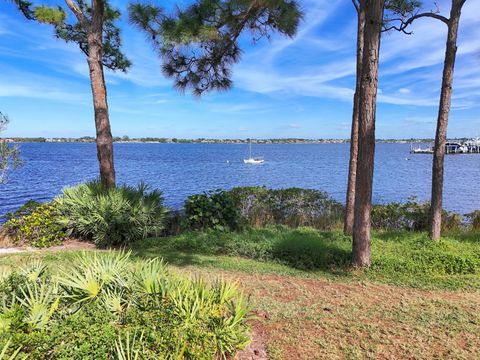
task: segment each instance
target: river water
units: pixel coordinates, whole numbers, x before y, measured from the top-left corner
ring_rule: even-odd
[[[179,209],[188,195],[216,188],[228,189],[236,186],[263,185],[274,188],[296,187],[320,189],[327,192],[338,201],[344,202],[348,167],[349,144],[293,144],[253,145],[253,154],[265,156],[265,163],[261,165],[245,165],[242,160],[248,155],[248,146],[239,144],[167,144],[121,143],[115,145],[115,157],[118,182],[133,184],[143,181],[152,187],[162,189],[167,206]],[[95,143],[24,143],[20,145],[24,163],[23,167],[11,173],[8,182],[0,186],[0,214],[14,210],[28,200],[47,201],[59,194],[63,187],[73,185],[95,178],[98,172]],[[373,201],[377,203],[407,200],[411,196],[415,196],[420,200],[429,200],[431,188],[431,155],[409,155],[409,144],[377,144]],[[480,208],[480,154],[465,155],[450,155],[446,157],[445,170],[444,208],[461,213],[466,213]]]

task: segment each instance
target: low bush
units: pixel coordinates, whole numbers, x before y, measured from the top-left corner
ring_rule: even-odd
[[[3,216],[6,221],[10,220],[14,218],[18,218],[29,215],[39,206],[41,205],[41,203],[33,200],[29,200],[18,209],[16,211],[8,213]]]
[[[163,236],[170,236],[179,235],[189,227],[185,215],[184,210],[178,210],[174,211],[169,211],[166,215],[164,223],[164,228],[162,232]]]
[[[7,236],[13,239],[16,244],[24,244],[35,247],[43,248],[62,244],[66,237],[66,234],[63,229],[58,220],[58,209],[55,203],[40,204],[35,202],[28,202],[14,213],[7,214],[7,221],[4,225],[4,230]]]
[[[219,190],[215,190],[200,194],[189,196],[185,202],[185,214],[187,223],[191,229],[206,229],[227,230],[225,229],[235,230],[239,228],[240,224],[240,216],[237,205],[234,198],[230,192]]]
[[[296,188],[278,189],[268,189],[264,187],[239,187],[231,190],[231,193],[235,199],[240,210],[240,214],[250,226],[257,227],[264,227],[270,225],[280,224],[295,227],[308,226],[323,230],[327,230],[335,228],[341,223],[344,209],[342,205],[328,196],[328,194],[317,190]]]
[[[62,195],[55,200],[61,216],[60,220],[69,233],[82,238],[91,239],[100,247],[124,245],[150,236],[158,236],[163,228],[166,211],[161,194],[158,190],[149,191],[147,186],[141,184],[136,188],[125,185],[106,189],[98,182],[91,182],[72,188],[68,188],[64,190]]]
[[[371,271],[385,274],[390,273],[396,275],[402,274],[414,278],[426,275],[435,276],[480,274],[480,248],[477,243],[473,243],[469,241],[460,241],[453,237],[444,237],[438,242],[430,240],[425,233],[414,234],[416,235],[406,233],[397,236],[385,234],[379,235],[381,240],[374,241],[372,248],[372,256],[373,258]]]
[[[466,217],[469,221],[471,225],[472,230],[476,231],[480,230],[480,210],[479,210],[466,214]]]
[[[390,230],[428,231],[430,205],[428,202],[420,203],[414,198],[410,198],[407,202],[403,203],[391,202],[393,203],[373,205],[371,217],[372,225],[373,229]],[[462,226],[462,217],[455,213],[443,211],[442,218],[442,229],[452,231],[459,230]]]
[[[246,225],[257,228],[273,225],[285,225],[293,227],[309,226],[324,230],[338,227],[342,220],[343,206],[329,197],[326,193],[316,190],[295,188],[281,189],[268,189],[264,187],[240,187],[227,191],[217,190],[197,195],[190,196],[185,203],[185,216],[190,229],[226,229],[237,230]]]
[[[0,307],[0,349],[5,347],[7,357],[19,351],[19,358],[46,359],[123,359],[128,358],[151,359],[228,359],[249,342],[249,329],[246,323],[249,311],[247,303],[234,284],[218,281],[208,284],[199,279],[191,280],[170,274],[163,262],[157,259],[146,261],[134,261],[129,253],[121,252],[91,253],[77,255],[67,266],[54,271],[38,262],[27,266],[18,272],[11,270],[0,278],[0,292],[12,291],[5,299],[13,299]]]

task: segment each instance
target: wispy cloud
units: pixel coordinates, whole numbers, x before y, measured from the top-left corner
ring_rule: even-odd
[[[128,25],[124,17],[121,23],[124,51],[134,65],[127,73],[106,71],[113,130],[122,134],[168,136],[207,136],[210,129],[215,136],[235,136],[239,131],[251,136],[327,136],[348,137],[355,80],[356,13],[351,3],[338,0],[300,0],[306,15],[297,35],[292,39],[276,34],[253,45],[248,34],[242,38],[243,57],[233,70],[234,90],[223,94],[208,93],[200,99],[178,95],[170,80],[163,76],[158,55],[141,33]],[[55,109],[48,117],[67,133],[82,132],[91,122],[91,97],[86,59],[76,45],[54,39],[51,27],[25,21],[7,2],[0,16],[0,97],[7,111],[19,114],[38,98]],[[409,36],[394,32],[382,35],[378,99],[379,117],[378,136],[416,136],[419,128],[423,134],[432,136],[434,125],[429,119],[436,119],[441,81],[446,35],[446,25],[432,19],[424,19],[414,23],[414,34]],[[467,128],[472,134],[479,125],[477,120],[480,113],[480,28],[478,24],[480,1],[467,1],[462,15],[452,101],[451,126],[459,132]],[[82,126],[73,121],[66,126],[62,120],[71,113],[71,104],[81,106],[84,111],[77,118],[89,117]],[[439,3],[442,13],[448,15],[450,5],[448,0]],[[27,131],[30,118],[26,115],[17,117],[16,122],[25,121]],[[115,4],[125,11],[125,3],[115,0]]]

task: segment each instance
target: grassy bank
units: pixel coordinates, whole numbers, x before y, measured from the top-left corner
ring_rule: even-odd
[[[397,285],[424,288],[467,289],[480,289],[480,235],[475,233],[462,233],[447,235],[439,243],[431,242],[425,233],[403,232],[375,232],[372,241],[372,267],[364,271],[355,271],[350,268],[351,240],[339,231],[323,232],[308,228],[291,229],[279,226],[262,229],[252,229],[239,232],[224,232],[218,231],[192,232],[169,238],[152,238],[134,245],[134,251],[141,256],[156,256],[160,254],[172,264],[181,265],[193,265],[251,272],[268,273],[276,273],[306,277],[325,277],[348,281],[360,281],[367,280]]]
[[[307,278],[325,278],[346,282],[371,281],[388,284],[426,289],[480,289],[480,234],[472,232],[459,233],[447,235],[438,243],[429,240],[426,233],[408,232],[374,232],[372,242],[372,267],[367,270],[350,269],[351,240],[339,231],[322,232],[309,228],[292,229],[280,226],[261,229],[249,229],[237,232],[213,231],[186,232],[180,235],[162,238],[151,238],[134,243],[130,247],[135,255],[142,258],[162,257],[171,265],[181,267],[190,266],[239,271],[250,273],[290,275]],[[69,257],[68,253],[47,253],[42,255],[60,263]],[[14,261],[14,258],[1,258],[0,263]]]
[[[236,232],[195,232],[167,238],[153,238],[134,244],[132,248],[134,256],[143,259],[160,256],[166,259],[174,272],[211,279],[221,276],[229,280],[237,280],[251,302],[257,317],[252,323],[256,336],[267,350],[270,359],[308,359],[321,358],[338,359],[389,358],[456,359],[475,359],[480,345],[480,317],[478,310],[480,295],[479,263],[480,259],[480,237],[476,234],[459,234],[446,236],[439,244],[428,241],[426,234],[403,232],[374,234],[372,245],[373,267],[366,271],[354,271],[349,268],[350,240],[337,232],[319,232],[308,228],[292,229],[274,227],[265,229]],[[0,257],[0,264],[20,265],[26,262],[26,258],[42,258],[47,264],[68,265],[76,255],[76,251],[42,252]]]

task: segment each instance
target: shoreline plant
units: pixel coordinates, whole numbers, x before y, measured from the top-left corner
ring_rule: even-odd
[[[136,187],[125,185],[106,188],[98,181],[93,181],[88,183],[79,185],[76,187],[64,189],[62,195],[54,200],[60,214],[60,221],[65,229],[67,229],[67,234],[86,239],[92,239],[98,247],[120,246],[152,236],[159,236],[164,227],[165,216],[167,211],[163,204],[162,193],[158,190],[150,190],[143,182]]]

